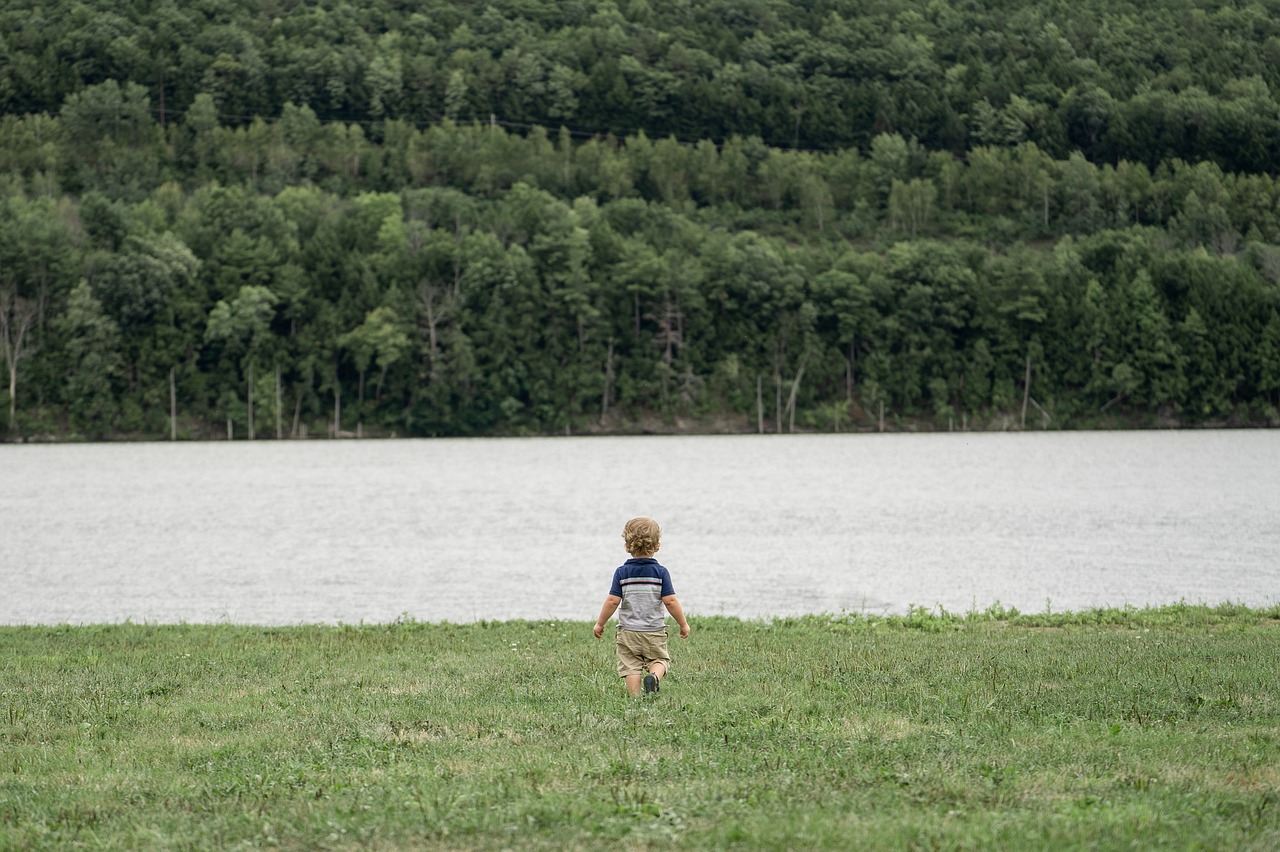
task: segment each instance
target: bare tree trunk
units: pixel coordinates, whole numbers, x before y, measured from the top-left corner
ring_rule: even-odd
[[[254,387],[254,373],[252,361],[248,367],[247,413],[248,421],[248,440],[255,440],[254,409],[253,395]]]
[[[360,370],[358,380],[358,402],[357,411],[358,417],[362,418],[364,411],[364,397],[365,375],[365,370]],[[360,424],[358,422],[358,432]]]
[[[277,363],[275,370],[275,413],[276,439],[280,441],[283,437],[282,418],[282,393],[281,370]]]
[[[177,434],[176,419],[176,386],[175,369],[172,365],[169,373],[170,419],[171,424],[170,433],[170,437],[171,441],[176,441]]]
[[[1042,414],[1044,428],[1047,428],[1052,418],[1052,414],[1042,406],[1032,397],[1029,402]]]
[[[758,434],[764,434],[764,420],[762,390],[762,376],[757,373],[756,392],[756,398],[757,420]]]
[[[781,434],[783,414],[782,405],[782,381],[779,369],[775,367],[774,377],[775,381],[775,434]]]
[[[39,305],[11,291],[0,293],[0,355],[6,360],[9,376],[9,416],[8,427],[11,432],[16,427],[16,395],[18,366],[24,355],[28,354],[26,339],[36,320]]]
[[[855,341],[851,341],[849,345],[849,357],[847,362],[846,379],[846,392],[847,402],[852,403],[853,399],[853,392],[855,377],[856,352],[855,347]]]
[[[300,413],[301,405],[301,394],[297,393],[295,400],[295,407],[290,434],[291,438],[295,438],[299,436]]]
[[[605,376],[604,389],[602,397],[601,421],[602,425],[607,417],[612,384],[614,377],[613,359],[614,349],[614,342],[610,340],[608,346],[605,370]]]
[[[1021,410],[1021,427],[1024,431],[1026,427],[1026,419],[1028,403],[1030,396],[1031,368],[1031,352],[1029,347],[1027,352],[1024,385],[1024,397]]]
[[[13,431],[16,423],[16,397],[17,375],[17,359],[9,359],[9,398],[8,427],[9,431]]]
[[[683,312],[679,304],[678,300],[673,302],[668,294],[664,299],[661,317],[657,318],[660,331],[660,341],[664,347],[663,362],[670,367],[674,363],[675,349],[683,347]]]
[[[339,437],[340,430],[341,404],[341,388],[335,373],[334,404],[334,427],[333,436],[335,439]]]
[[[430,380],[434,382],[438,379],[437,364],[439,357],[439,326],[448,319],[449,312],[447,306],[440,304],[440,289],[431,281],[424,279],[419,283],[418,290],[419,303],[423,306],[426,315],[428,338],[428,371]]]
[[[882,398],[879,402],[879,409],[878,424],[879,432],[883,433],[885,431],[884,410],[884,402]]]
[[[789,419],[788,428],[789,433],[794,433],[794,428],[796,401],[799,386],[805,370],[805,365],[802,361],[796,375],[792,383],[787,406],[787,410]]]

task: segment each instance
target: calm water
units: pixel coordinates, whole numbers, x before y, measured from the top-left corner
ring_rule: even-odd
[[[623,550],[619,531],[628,516],[649,513],[664,525],[663,560],[689,613],[758,616],[840,611],[901,612],[912,604],[961,611],[997,603],[1033,612],[1106,606],[1236,602],[1262,607],[1280,601],[1280,433],[1266,431],[580,438],[327,442],[0,446],[0,623],[171,622],[295,623],[389,621],[403,615],[426,621],[516,618],[594,619]]]

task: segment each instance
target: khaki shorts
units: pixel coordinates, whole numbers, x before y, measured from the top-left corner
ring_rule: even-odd
[[[655,632],[641,632],[619,629],[616,636],[617,666],[619,676],[638,675],[645,674],[653,663],[662,663],[668,673],[671,668],[671,661],[668,649],[668,634],[666,630]]]

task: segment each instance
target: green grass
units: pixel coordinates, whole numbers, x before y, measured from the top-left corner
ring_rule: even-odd
[[[916,610],[902,617],[839,616],[752,622],[694,616],[692,639],[674,643],[675,667],[656,700],[630,701],[614,672],[612,642],[592,639],[589,623],[531,622],[275,628],[137,625],[0,628],[0,849],[138,848],[620,848],[1271,849],[1280,847],[1280,609],[1174,607],[1029,616],[999,609],[961,616]]]

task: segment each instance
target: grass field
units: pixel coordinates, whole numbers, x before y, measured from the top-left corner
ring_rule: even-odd
[[[673,643],[675,666],[656,699],[629,700],[613,670],[612,642],[593,640],[588,621],[290,627],[120,625],[0,628],[0,849],[414,848],[612,848],[1280,849],[1280,609],[1174,607],[1031,616],[998,610],[961,616],[919,611],[900,617],[838,616],[754,622],[692,616],[693,636]]]

